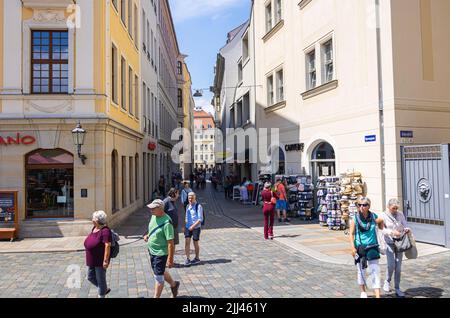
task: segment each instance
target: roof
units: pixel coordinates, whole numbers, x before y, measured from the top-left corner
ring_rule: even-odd
[[[214,117],[210,114],[203,110],[197,111],[199,110],[194,110],[194,118],[210,118],[214,119]]]

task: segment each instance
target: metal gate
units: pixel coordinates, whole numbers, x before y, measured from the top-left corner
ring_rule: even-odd
[[[406,146],[402,147],[402,163],[404,210],[409,224],[415,235],[417,241],[450,247],[450,186],[449,145],[429,145],[427,146]]]

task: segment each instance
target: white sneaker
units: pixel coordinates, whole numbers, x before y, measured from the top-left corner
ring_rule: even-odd
[[[361,298],[368,298],[368,296],[366,292],[362,292],[361,295],[360,299]]]
[[[397,297],[403,298],[405,297],[405,293],[399,289],[396,289],[396,293]]]
[[[392,292],[391,291],[390,283],[387,281],[385,281],[383,288],[384,292],[388,293]]]

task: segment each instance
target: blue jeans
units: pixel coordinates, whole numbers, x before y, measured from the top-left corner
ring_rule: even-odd
[[[98,288],[98,293],[100,297],[104,297],[106,295],[107,289],[106,274],[106,270],[102,267],[88,267],[88,275],[87,277],[88,281]]]

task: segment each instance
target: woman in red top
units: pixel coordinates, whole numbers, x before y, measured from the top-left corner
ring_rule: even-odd
[[[275,211],[275,205],[272,201],[272,198],[278,199],[277,195],[271,189],[271,183],[266,183],[262,192],[262,198],[264,205],[263,204],[264,222],[264,236],[266,240],[270,239],[273,240],[274,236],[273,231]]]

